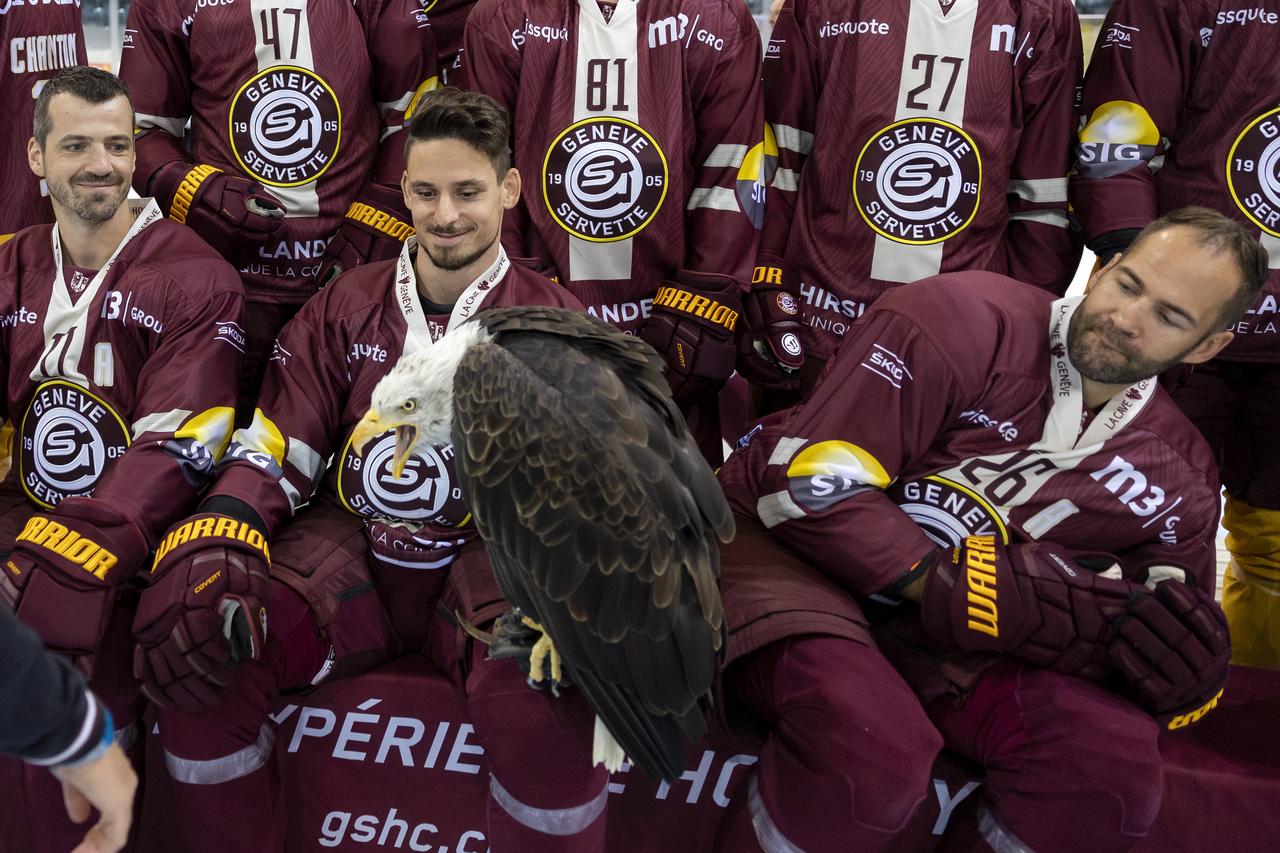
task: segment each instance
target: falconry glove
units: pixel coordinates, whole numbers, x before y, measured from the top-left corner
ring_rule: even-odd
[[[726,276],[680,271],[674,280],[661,283],[653,300],[652,311],[639,330],[639,336],[661,354],[667,362],[665,375],[674,400],[682,407],[708,394],[716,394],[733,372],[737,356],[735,333],[741,311],[741,296],[737,282]]]
[[[965,650],[1005,653],[1057,672],[1100,680],[1112,671],[1110,648],[1114,632],[1112,623],[1127,612],[1134,594],[1150,595],[1143,585],[1096,572],[1097,561],[1115,562],[1109,555],[1074,551],[1046,542],[1005,545],[988,536],[970,536],[959,547],[935,560],[925,586],[921,604],[923,626],[932,636]]]
[[[1184,571],[1167,567],[1149,569],[1147,584],[1152,593],[1133,597],[1125,614],[1116,622],[1116,635],[1110,646],[1110,656],[1116,667],[1130,681],[1132,697],[1167,729],[1177,729],[1198,721],[1217,705],[1226,681],[1231,648],[1227,619],[1212,595],[1189,584]]]
[[[34,630],[49,648],[74,657],[94,655],[103,637],[118,585],[140,567],[148,551],[145,537],[132,522],[95,499],[76,497],[65,499],[52,512],[32,514],[18,535],[0,573],[0,596],[23,622]]]
[[[804,354],[800,337],[801,321],[798,284],[790,267],[779,257],[763,253],[757,261],[750,290],[743,297],[743,321],[739,336],[738,372],[751,382],[780,390],[798,388],[799,382],[796,373],[804,363]]]
[[[414,229],[404,213],[404,199],[401,191],[371,184],[350,205],[342,222],[327,244],[325,254],[316,276],[316,283],[322,287],[328,285],[343,272],[367,263],[394,258],[399,254],[406,239],[414,234]]]
[[[253,523],[219,513],[201,512],[172,527],[159,543],[148,587],[142,595],[132,628],[138,644],[134,657],[134,673],[149,698],[161,705],[175,704],[188,711],[197,711],[217,705],[238,661],[260,657],[266,636],[266,603],[269,591],[269,553],[264,535]]]
[[[261,184],[206,164],[194,165],[185,161],[174,161],[160,168],[151,181],[150,192],[165,205],[170,219],[189,226],[218,253],[228,259],[238,258],[246,249],[272,242],[284,224],[285,206],[266,191]]]

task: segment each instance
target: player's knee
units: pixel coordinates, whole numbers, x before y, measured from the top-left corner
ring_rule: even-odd
[[[1055,779],[1047,784],[1071,794],[1064,802],[1078,796],[1090,797],[1096,801],[1089,810],[1100,831],[1136,838],[1145,835],[1157,818],[1163,793],[1163,766],[1158,747],[1159,728],[1152,718],[1133,704],[1092,684],[1051,673],[1037,674],[1042,683],[1035,696],[1037,706],[1034,712],[1024,716],[1024,734],[1041,755],[1033,764]]]

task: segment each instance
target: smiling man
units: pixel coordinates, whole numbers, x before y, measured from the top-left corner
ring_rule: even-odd
[[[1209,448],[1153,378],[1171,364],[1207,362],[1233,339],[1228,329],[1255,299],[1265,277],[1266,253],[1242,228],[1216,212],[1189,207],[1152,222],[1130,249],[1094,274],[1087,296],[1061,299],[994,273],[956,272],[886,293],[852,329],[811,398],[798,408],[769,417],[724,466],[720,479],[739,517],[739,537],[722,552],[724,602],[730,630],[726,693],[771,730],[750,787],[749,805],[727,850],[875,850],[891,845],[922,800],[940,743],[986,767],[977,849],[1123,851],[1144,836],[1159,810],[1162,789],[1157,734],[1191,724],[1213,708],[1225,678],[1229,644],[1223,615],[1213,600],[1219,481]]]
[[[115,76],[94,68],[73,67],[47,81],[36,103],[27,159],[32,172],[48,184],[57,223],[26,228],[0,249],[0,349],[6,366],[0,416],[16,426],[12,470],[0,490],[0,598],[54,650],[77,659],[120,726],[119,740],[135,739],[142,705],[136,685],[129,680],[131,645],[128,628],[137,594],[132,581],[167,526],[193,509],[230,437],[240,340],[224,332],[240,320],[244,296],[234,271],[186,227],[164,220],[154,200],[125,201],[134,169],[133,110],[127,88]],[[53,797],[28,794],[36,849],[71,849],[75,832]]]
[[[504,215],[519,197],[520,175],[510,166],[508,114],[488,96],[446,88],[425,94],[409,130],[402,189],[416,231],[396,260],[368,264],[345,274],[309,302],[280,334],[252,425],[235,434],[228,460],[190,529],[208,517],[203,536],[173,531],[175,544],[157,563],[154,574],[169,579],[170,606],[145,610],[135,624],[146,665],[139,673],[156,701],[169,772],[182,810],[187,851],[277,852],[284,848],[278,818],[279,778],[271,766],[273,731],[266,714],[281,689],[307,687],[329,677],[363,671],[402,651],[423,650],[430,633],[439,669],[462,686],[492,775],[487,839],[492,850],[602,849],[607,773],[588,764],[595,715],[573,690],[556,700],[528,688],[516,663],[489,661],[456,626],[435,617],[443,593],[445,614],[461,611],[478,625],[508,608],[501,602],[453,472],[453,448],[445,444],[414,455],[402,472],[394,470],[395,433],[372,437],[360,454],[354,435],[375,386],[403,354],[426,349],[482,309],[527,303],[582,308],[564,289],[509,260],[499,240]],[[174,625],[206,618],[215,604],[184,594],[214,566],[266,565],[266,548],[217,531],[233,529],[229,518],[271,538],[270,627],[261,660],[243,665],[230,689],[205,673],[203,649],[187,652]],[[585,757],[575,765],[560,759],[573,753]]]

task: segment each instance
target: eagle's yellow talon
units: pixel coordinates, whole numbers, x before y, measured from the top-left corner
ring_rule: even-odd
[[[539,632],[542,636],[534,644],[530,653],[530,679],[535,682],[543,682],[545,675],[543,668],[543,661],[549,659],[552,682],[559,684],[562,679],[562,671],[560,657],[551,640],[541,625],[527,616],[522,616],[521,621],[524,625]]]

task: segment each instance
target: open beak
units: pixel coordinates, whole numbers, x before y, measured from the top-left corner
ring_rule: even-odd
[[[400,424],[395,427],[395,449],[392,464],[392,475],[394,479],[400,480],[412,447],[417,437],[417,428],[409,424]]]
[[[388,420],[384,421],[376,409],[369,409],[362,418],[353,431],[351,440],[353,448],[357,454],[363,456],[364,447],[373,439],[391,430],[395,430],[395,449],[392,464],[392,476],[396,479],[400,478],[407,463],[408,458],[417,436],[417,427],[401,421]]]

